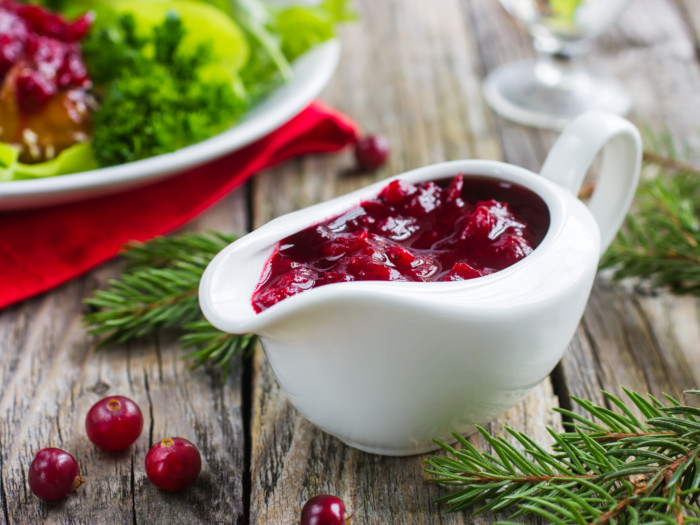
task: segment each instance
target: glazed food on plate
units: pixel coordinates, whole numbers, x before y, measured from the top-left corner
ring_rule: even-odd
[[[225,2],[198,0],[86,0],[39,2],[53,7],[10,0],[0,1],[0,181],[46,177],[123,164],[168,153],[202,141],[234,126],[259,100],[290,79],[292,62],[311,48],[333,37],[336,23],[351,17],[345,1],[325,1],[315,6],[288,4],[272,7],[256,0]]]

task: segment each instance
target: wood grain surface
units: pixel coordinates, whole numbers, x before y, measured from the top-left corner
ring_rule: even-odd
[[[306,498],[326,491],[342,497],[353,514],[351,524],[486,524],[504,516],[451,513],[432,501],[446,490],[424,481],[424,456],[389,458],[359,452],[316,429],[293,409],[278,386],[259,347],[253,358],[237,363],[225,385],[214,371],[191,370],[174,336],[166,334],[94,353],[94,343],[82,327],[83,300],[118,275],[123,263],[117,259],[57,289],[0,311],[0,524],[167,524],[177,523],[294,524]],[[301,158],[263,172],[192,223],[187,231],[218,230],[240,234],[281,214],[323,200],[387,176],[434,162],[465,158],[497,159],[538,171],[556,135],[511,123],[496,116],[483,102],[480,83],[487,72],[501,64],[534,54],[528,34],[493,0],[357,0],[358,20],[342,28],[343,53],[339,68],[320,98],[354,118],[364,131],[384,133],[393,147],[389,163],[376,173],[356,173],[351,152]],[[605,274],[599,276],[581,324],[560,366],[525,401],[485,426],[499,435],[507,425],[548,443],[546,427],[561,428],[561,420],[550,410],[557,405],[572,407],[571,395],[602,401],[601,389],[619,393],[622,385],[642,392],[679,394],[700,384],[700,303],[696,299],[645,290],[631,283],[613,284]],[[635,106],[630,118],[641,126],[666,130],[695,146],[700,135],[700,65],[698,61],[700,3],[695,0],[636,0],[617,25],[601,38],[585,61],[616,74],[631,92]],[[89,444],[84,429],[85,414],[93,403],[108,393],[133,397],[145,411],[145,430],[135,445],[121,454],[105,454]],[[193,487],[180,494],[163,494],[146,480],[143,459],[151,444],[170,434],[195,441],[203,455],[203,472]],[[27,469],[35,451],[47,446],[63,447],[76,457],[88,483],[61,504],[40,503],[27,486]]]

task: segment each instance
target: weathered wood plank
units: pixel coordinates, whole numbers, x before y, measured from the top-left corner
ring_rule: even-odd
[[[697,335],[700,302],[692,298],[677,298],[665,292],[650,294],[629,284],[625,286],[611,283],[606,276],[600,276],[597,282],[576,341],[561,364],[571,394],[603,401],[597,389],[605,389],[620,395],[622,386],[658,396],[664,392],[679,397],[684,389],[697,388],[700,381],[700,368],[697,355]],[[634,121],[658,132],[666,129],[679,140],[697,147],[700,93],[700,67],[692,38],[693,32],[687,25],[693,21],[675,3],[639,0],[631,6],[615,31],[602,40],[614,52],[606,60],[628,87],[634,99]],[[697,14],[697,3],[687,2],[685,7]]]
[[[241,391],[242,366],[235,369],[224,386],[218,375],[202,369],[192,373],[174,337],[155,338],[135,344],[118,345],[94,354],[93,343],[81,324],[82,300],[117,274],[123,265],[115,261],[52,292],[1,311],[0,318],[0,467],[2,471],[2,521],[14,524],[55,523],[59,524],[192,523],[220,523],[244,519],[245,446]],[[119,454],[104,453],[91,444],[84,431],[84,417],[92,404],[109,393],[130,396],[141,406],[145,419],[144,431],[133,447]],[[192,488],[181,494],[166,494],[153,487],[145,476],[144,459],[151,444],[171,434],[191,439],[199,448],[203,459],[203,472]],[[40,503],[29,491],[25,475],[35,451],[47,446],[57,446],[75,455],[87,484],[61,504]],[[213,229],[242,232],[246,227],[245,191],[238,192],[187,229]]]
[[[475,0],[467,1],[463,0],[471,22],[470,26],[478,43],[478,51],[482,78],[486,76],[489,72],[502,64],[525,58],[533,57],[535,53],[532,44],[532,39],[522,26],[508,15],[499,2],[487,2]],[[536,130],[513,123],[497,115],[489,108],[487,114],[501,143],[502,153],[498,160],[503,160],[534,171],[538,171],[556,135],[552,132]]]
[[[641,295],[633,289],[610,283],[605,277],[600,277],[595,287],[581,327],[573,344],[562,362],[562,368],[566,378],[566,385],[570,394],[603,402],[599,390],[604,389],[617,395],[622,394],[621,386],[660,397],[664,393],[680,397],[683,390],[696,387],[700,378],[700,369],[697,365],[697,344],[686,340],[686,334],[697,332],[698,301],[690,299],[681,300],[682,310],[678,305],[677,299],[664,293],[651,297]],[[679,321],[683,317],[696,319],[680,325]]]

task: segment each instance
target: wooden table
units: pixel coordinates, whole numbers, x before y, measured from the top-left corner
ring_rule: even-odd
[[[200,369],[191,373],[174,336],[164,335],[94,353],[94,343],[81,326],[82,300],[119,273],[123,262],[113,261],[53,291],[0,311],[0,524],[60,523],[69,524],[235,523],[293,524],[305,499],[324,491],[340,495],[354,512],[352,524],[436,524],[491,523],[495,517],[453,513],[432,502],[444,489],[424,482],[423,457],[389,458],[357,452],[313,427],[289,405],[274,379],[259,347],[254,358],[239,363],[223,387],[216,374]],[[347,175],[353,163],[350,153],[302,158],[264,172],[187,227],[189,231],[212,229],[242,233],[288,211],[325,199],[383,177],[434,162],[465,158],[502,159],[537,171],[556,134],[523,127],[501,119],[486,107],[479,89],[483,76],[497,65],[533,54],[529,36],[492,0],[358,0],[359,20],[342,28],[343,55],[340,66],[321,98],[354,118],[365,131],[385,133],[394,149],[389,163],[376,174]],[[600,388],[619,393],[622,385],[641,392],[681,394],[684,389],[698,387],[700,379],[700,302],[659,292],[649,295],[599,276],[580,328],[558,368],[524,402],[486,426],[498,434],[506,424],[546,442],[545,424],[558,428],[561,422],[550,408],[571,405],[571,395],[601,400]],[[601,38],[586,60],[616,74],[633,93],[635,122],[658,130],[663,128],[697,146],[700,123],[700,3],[693,0],[636,0],[618,25]],[[86,412],[93,403],[107,393],[131,396],[144,408],[146,420],[144,433],[133,447],[117,456],[101,453],[88,442],[83,427]],[[143,459],[151,443],[167,435],[178,435],[194,440],[203,454],[204,470],[195,485],[183,494],[162,494],[145,479]],[[61,505],[42,504],[28,491],[27,469],[34,453],[45,445],[70,449],[81,465],[87,484]]]

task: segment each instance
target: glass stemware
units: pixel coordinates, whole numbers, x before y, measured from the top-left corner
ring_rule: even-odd
[[[502,116],[525,125],[554,129],[560,129],[576,116],[585,111],[595,109],[621,114],[627,113],[631,105],[630,97],[620,82],[611,75],[581,65],[579,57],[588,51],[597,37],[615,22],[633,0],[500,0],[505,9],[528,28],[538,55],[537,58],[508,63],[492,71],[484,81],[484,96],[491,107]]]

